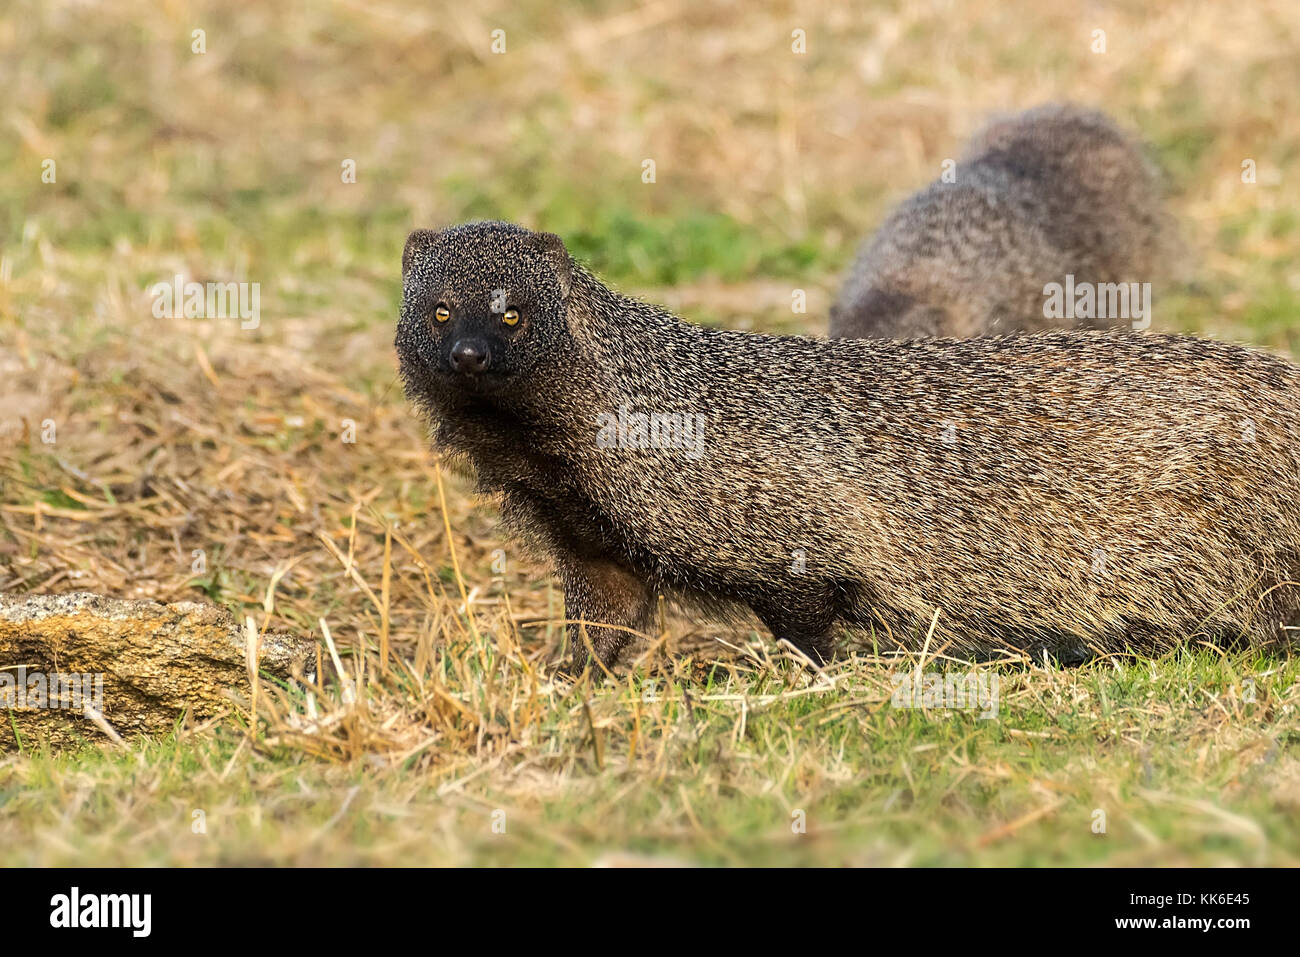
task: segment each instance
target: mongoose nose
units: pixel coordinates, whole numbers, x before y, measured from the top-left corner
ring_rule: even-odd
[[[486,343],[479,340],[461,339],[453,343],[450,353],[450,363],[453,370],[459,373],[475,373],[484,371],[488,368],[490,361],[490,354]]]

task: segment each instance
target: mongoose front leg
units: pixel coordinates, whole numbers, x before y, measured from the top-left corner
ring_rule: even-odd
[[[571,653],[568,669],[577,674],[592,662],[588,642],[605,668],[612,667],[621,651],[633,639],[633,632],[644,631],[651,617],[654,596],[644,582],[625,567],[608,560],[572,558],[561,562],[560,572],[564,587],[567,625]]]
[[[753,609],[778,641],[785,639],[817,665],[828,663],[833,654],[834,636],[833,631],[834,613],[828,594],[823,601],[819,596],[811,596],[803,600],[793,600],[787,603],[773,604],[762,603],[753,605]]]

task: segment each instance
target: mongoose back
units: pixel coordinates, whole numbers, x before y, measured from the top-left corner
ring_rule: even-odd
[[[1137,317],[1135,309],[1088,308],[1075,318],[1074,309],[1046,308],[1048,284],[1149,283],[1163,274],[1174,237],[1155,172],[1137,144],[1102,113],[1067,105],[1047,105],[992,122],[975,137],[955,165],[953,182],[936,181],[903,202],[863,246],[832,309],[828,333],[833,337],[974,336],[1067,327],[1101,328],[1134,322],[1138,329],[1149,323],[1149,314]]]
[[[395,343],[407,396],[431,421],[436,448],[468,458],[484,491],[498,495],[507,524],[553,557],[565,589],[567,619],[607,626],[586,629],[599,659],[612,664],[632,631],[646,629],[658,594],[694,600],[708,610],[745,608],[815,661],[828,658],[837,623],[872,629],[883,646],[918,646],[937,611],[933,649],[985,658],[1007,648],[1072,661],[1117,648],[1152,653],[1195,640],[1268,642],[1300,609],[1295,581],[1300,570],[1300,370],[1282,359],[1234,345],[1183,337],[1077,331],[961,340],[818,339],[703,328],[612,290],[570,258],[560,238],[499,222],[412,233],[403,254],[404,291]]]

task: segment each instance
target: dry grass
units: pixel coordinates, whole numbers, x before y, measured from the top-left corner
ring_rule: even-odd
[[[861,653],[816,680],[779,659],[762,636],[670,614],[638,646],[640,667],[603,686],[556,687],[546,662],[558,652],[562,600],[545,567],[515,549],[460,475],[440,474],[396,385],[391,345],[399,251],[407,228],[491,214],[559,231],[611,278],[703,320],[764,329],[820,329],[841,265],[888,204],[928,180],[988,112],[1063,97],[1099,105],[1146,134],[1165,168],[1192,254],[1189,282],[1157,294],[1156,328],[1200,330],[1286,349],[1295,347],[1297,103],[1300,21],[1291,2],[1111,6],[887,3],[863,12],[837,5],[652,4],[561,12],[535,5],[154,5],[132,0],[103,7],[34,2],[0,19],[0,125],[0,331],[0,588],[176,598],[203,594],[268,629],[330,635],[339,660],[310,696],[264,685],[220,720],[121,757],[32,753],[0,761],[0,845],[8,862],[587,862],[612,848],[712,862],[1297,862],[1296,666],[1287,661],[1201,654],[1060,672],[1035,666],[1005,672],[999,721],[888,708],[893,664]],[[147,289],[173,276],[262,283],[262,326],[251,333],[228,321],[153,319]],[[789,315],[790,287],[809,289],[809,315]],[[1097,807],[1117,821],[1105,839],[1089,830]],[[808,56],[788,53],[793,28],[808,30]],[[208,809],[208,835],[190,835],[192,809]],[[790,834],[793,809],[809,811],[808,834]],[[496,26],[507,29],[507,55],[488,52]],[[1257,160],[1259,183],[1240,183],[1242,159]],[[340,162],[357,159],[358,183],[340,183]],[[1089,51],[1091,29],[1107,29],[1107,53]],[[654,187],[639,182],[644,157],[659,164]],[[189,52],[194,28],[207,29],[207,54]],[[42,159],[58,161],[57,183],[40,182]],[[511,823],[503,836],[488,825],[499,808]]]

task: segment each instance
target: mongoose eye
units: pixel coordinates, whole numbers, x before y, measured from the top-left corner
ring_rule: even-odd
[[[509,308],[503,313],[502,320],[507,326],[514,326],[519,322],[520,316],[518,310],[513,308]]]
[[[444,304],[440,303],[436,306],[434,314],[437,322],[444,323],[448,321],[450,317],[450,313],[449,308]]]

